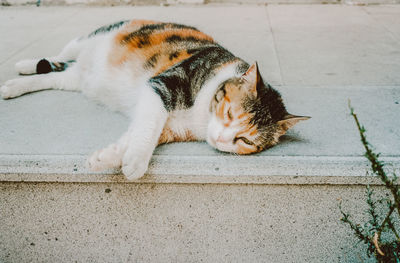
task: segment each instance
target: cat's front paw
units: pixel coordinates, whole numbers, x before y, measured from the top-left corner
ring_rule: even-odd
[[[134,180],[143,177],[148,168],[149,162],[149,157],[140,156],[135,154],[131,154],[127,153],[124,157],[122,164],[122,172],[126,177],[129,180]]]
[[[100,171],[112,168],[117,168],[121,167],[122,162],[121,153],[119,147],[115,144],[109,146],[108,147],[97,151],[92,154],[88,159],[86,164],[89,169],[93,171]]]

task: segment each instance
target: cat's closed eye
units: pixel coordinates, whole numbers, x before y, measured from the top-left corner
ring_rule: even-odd
[[[234,139],[234,143],[235,143],[239,140],[240,140],[249,145],[254,145],[254,143],[250,141],[250,140],[245,137],[237,137]]]
[[[225,95],[225,91],[226,90],[222,89],[220,90],[215,94],[214,98],[216,102],[220,102],[224,97]]]
[[[233,116],[231,112],[231,108],[229,108],[227,112],[228,119],[231,121],[233,120]]]

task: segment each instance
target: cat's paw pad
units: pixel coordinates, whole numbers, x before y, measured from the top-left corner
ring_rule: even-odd
[[[122,166],[122,172],[126,177],[129,180],[135,180],[140,178],[143,177],[148,168],[148,161],[144,160],[146,158],[140,158],[140,156],[132,156],[129,158],[124,157],[124,160]]]
[[[32,60],[32,59],[30,60],[22,60],[16,63],[15,65],[15,69],[18,73],[23,75],[34,74],[36,73],[36,68],[38,61],[36,60]]]
[[[95,152],[88,158],[87,162],[87,166],[90,170],[95,171],[101,171],[107,169],[113,168],[117,168],[121,167],[121,158],[118,147],[115,145],[113,145],[106,148],[99,150]]]
[[[22,94],[20,93],[19,89],[20,85],[19,84],[19,79],[8,80],[3,86],[0,87],[0,93],[3,99],[8,99],[16,97]]]

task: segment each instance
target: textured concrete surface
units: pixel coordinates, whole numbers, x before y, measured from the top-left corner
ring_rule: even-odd
[[[40,0],[41,5],[105,5],[103,6],[117,5],[178,5],[182,4],[187,5],[210,4],[257,4],[261,5],[270,4],[335,4],[358,5],[394,4],[399,4],[400,0]],[[1,4],[6,6],[13,5],[36,5],[39,0],[1,0]]]
[[[221,44],[250,62],[258,60],[263,76],[281,92],[290,112],[314,117],[290,130],[277,147],[252,156],[236,156],[217,152],[205,143],[178,143],[157,147],[147,175],[139,181],[127,183],[117,170],[91,174],[84,166],[86,155],[116,140],[128,126],[126,118],[88,100],[78,93],[49,91],[30,94],[13,100],[0,101],[0,262],[286,262],[370,262],[352,234],[339,220],[338,199],[342,199],[345,209],[353,214],[358,222],[363,222],[365,184],[380,184],[378,179],[366,175],[368,168],[355,126],[346,104],[350,98],[368,132],[367,136],[389,165],[388,169],[399,173],[400,167],[400,74],[400,6],[270,6],[241,6],[154,7],[111,7],[107,8],[69,7],[0,7],[0,83],[15,77],[14,64],[21,59],[54,55],[71,38],[87,33],[103,24],[129,18],[146,18],[191,24],[214,36]],[[385,194],[381,186],[375,186],[379,195]]]
[[[357,7],[319,5],[315,6],[306,5],[302,6],[287,6],[275,5],[267,8],[270,19],[280,63],[283,82],[286,85],[364,85],[368,86],[375,85],[394,85],[400,83],[400,75],[398,74],[400,67],[400,51],[398,45],[398,39],[394,38],[392,32],[387,27],[376,21],[387,22],[389,17],[398,17],[400,13],[399,7],[393,7],[397,11],[386,17],[377,18],[374,14],[376,9],[372,7],[368,9]]]
[[[207,185],[141,184],[26,184],[0,183],[0,204],[5,204],[0,215],[0,261],[7,262],[229,262],[374,262],[365,257],[365,249],[339,220],[338,199],[343,199],[343,209],[353,212],[356,222],[363,222],[365,188],[360,186],[344,188],[340,186],[303,186]]]
[[[57,53],[69,39],[89,32],[100,25],[121,19],[142,18],[172,21],[194,25],[215,37],[220,43],[248,61],[258,61],[265,79],[280,90],[291,113],[312,116],[311,120],[299,124],[284,137],[279,145],[257,155],[259,165],[253,169],[251,165],[253,156],[240,157],[219,153],[204,143],[180,143],[161,146],[157,149],[149,174],[154,176],[163,174],[186,175],[190,174],[215,175],[239,174],[244,169],[247,175],[277,175],[342,176],[345,171],[354,176],[365,175],[366,163],[360,160],[363,152],[354,123],[348,112],[347,101],[351,100],[363,124],[367,127],[368,137],[373,145],[398,168],[400,149],[399,131],[400,97],[399,85],[400,81],[400,51],[398,43],[399,23],[395,24],[400,14],[400,6],[353,7],[345,6],[291,6],[220,6],[176,7],[115,7],[111,8],[45,7],[1,8],[0,22],[3,26],[0,33],[5,36],[0,54],[0,82],[17,76],[13,68],[15,62],[24,58],[48,56]],[[83,163],[87,154],[114,141],[121,135],[128,125],[126,118],[86,99],[81,94],[56,91],[45,91],[6,101],[0,100],[1,123],[0,136],[0,152],[3,161],[0,167],[3,181],[18,178],[14,174],[40,169],[41,173],[55,174],[73,171],[85,174]],[[283,166],[273,159],[278,156],[287,156]],[[225,170],[221,167],[236,167],[238,163],[246,165],[240,169]],[[332,163],[344,163],[333,169],[322,169],[319,167],[333,167]],[[165,169],[165,162],[172,157],[176,162],[167,162],[170,169]],[[183,157],[188,161],[184,167],[179,160]],[[39,162],[47,156],[53,156],[46,162]],[[22,172],[20,163],[22,159],[26,161]],[[224,13],[224,23],[220,23],[220,17]],[[92,177],[76,180],[88,181]],[[297,169],[300,159],[303,164]]]
[[[312,116],[310,120],[299,124],[281,139],[281,143],[274,147],[254,156],[361,156],[364,152],[359,140],[359,136],[347,105],[349,98],[359,115],[360,121],[364,124],[368,131],[367,135],[371,142],[385,156],[400,156],[400,129],[400,121],[398,117],[400,113],[400,89],[395,86],[385,87],[316,87],[311,88],[290,86],[292,87],[278,87],[282,94],[290,112]],[[128,121],[124,116],[111,112],[105,108],[90,101],[78,93],[54,91],[43,91],[11,100],[0,100],[0,111],[7,114],[2,115],[1,120],[4,128],[0,130],[0,150],[2,154],[15,155],[19,154],[34,155],[46,154],[69,155],[74,154],[83,155],[91,152],[114,141],[127,129]],[[176,143],[160,146],[154,154],[160,155],[205,156],[233,156],[216,151],[205,143]],[[252,157],[242,156],[247,159]]]

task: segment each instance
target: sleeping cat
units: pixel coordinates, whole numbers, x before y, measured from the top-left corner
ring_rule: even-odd
[[[219,45],[209,36],[192,27],[178,24],[139,20],[121,22],[100,28],[86,37],[73,40],[57,56],[39,60],[24,60],[16,63],[16,70],[23,75],[34,74],[38,75],[9,80],[0,89],[1,94],[4,99],[14,98],[26,93],[49,89],[80,91],[89,97],[125,114],[133,120],[129,128],[116,143],[93,153],[88,159],[87,163],[90,169],[96,171],[112,168],[121,168],[124,175],[129,179],[137,179],[143,176],[146,171],[153,152],[157,145],[172,142],[205,140],[212,146],[221,151],[242,154],[254,153],[275,145],[281,135],[298,122],[310,117],[290,115],[286,110],[279,93],[262,80],[256,63],[251,66]]]

